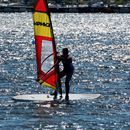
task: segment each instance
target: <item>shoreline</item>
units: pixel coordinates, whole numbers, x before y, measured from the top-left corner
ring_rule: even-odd
[[[64,7],[62,8],[49,8],[51,13],[130,13],[130,7],[99,7],[101,8],[97,7],[72,7],[66,8],[68,7]],[[0,13],[3,13],[1,12],[6,13],[21,12],[33,12],[33,7],[31,6],[0,6]]]

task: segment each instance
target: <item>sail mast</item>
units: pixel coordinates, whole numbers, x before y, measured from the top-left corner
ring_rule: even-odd
[[[48,11],[48,15],[50,20],[50,25],[52,29],[51,30],[52,35],[53,39],[52,38],[53,45],[53,49],[56,51],[57,50],[56,45],[54,33],[52,23],[51,17],[48,5],[47,0],[45,0],[46,6]],[[57,59],[57,52],[54,58],[54,62],[56,63]]]
[[[56,64],[55,69],[56,67],[57,74],[57,78],[56,89],[58,89],[61,82],[60,80],[59,73],[59,63],[57,61],[57,51],[55,39],[53,28],[51,17],[50,12],[48,5],[47,0],[45,0],[45,1],[47,8],[50,21],[50,23],[52,30],[51,31],[53,38],[52,43],[53,41],[53,48],[56,52],[56,55],[54,57],[54,64]]]

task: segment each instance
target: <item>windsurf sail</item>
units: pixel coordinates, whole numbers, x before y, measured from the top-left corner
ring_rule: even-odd
[[[37,74],[38,82],[44,86],[50,87],[51,88],[55,90],[56,88],[58,77],[58,66],[56,65],[57,59],[56,46],[53,31],[50,15],[48,8],[47,1],[45,0],[37,0],[34,9],[33,17],[34,23],[34,34],[35,40],[36,52],[37,70],[38,73]]]

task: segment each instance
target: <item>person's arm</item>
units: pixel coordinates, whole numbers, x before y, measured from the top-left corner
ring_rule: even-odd
[[[70,63],[72,63],[72,57],[68,57],[69,64]]]
[[[59,55],[58,57],[57,55],[58,60],[62,61],[63,59],[64,61],[64,56],[63,55]]]

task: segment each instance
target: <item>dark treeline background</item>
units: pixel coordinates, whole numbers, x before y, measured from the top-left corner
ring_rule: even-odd
[[[101,2],[104,6],[105,4],[109,5],[113,4],[114,5],[125,5],[129,3],[130,3],[130,0],[46,0],[49,2],[47,3],[54,4],[58,4],[62,6],[69,5],[86,5],[91,6],[92,4],[99,3],[101,4]],[[36,0],[0,0],[1,3],[21,3],[26,5],[30,5],[34,4]]]

